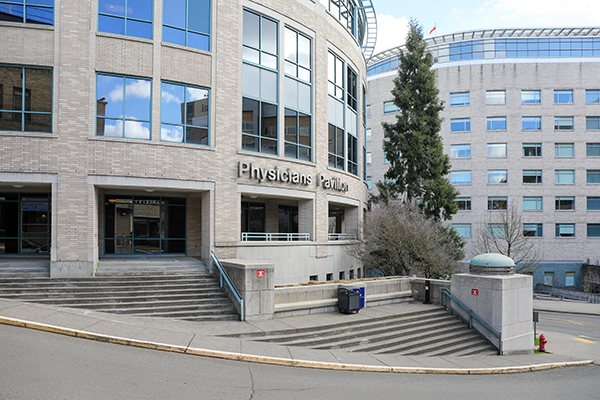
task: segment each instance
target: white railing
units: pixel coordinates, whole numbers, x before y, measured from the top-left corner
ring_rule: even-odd
[[[355,240],[356,238],[356,234],[340,233],[329,233],[328,236],[328,240],[332,241],[333,240]]]
[[[242,241],[310,241],[310,233],[262,233],[246,232],[242,232]]]

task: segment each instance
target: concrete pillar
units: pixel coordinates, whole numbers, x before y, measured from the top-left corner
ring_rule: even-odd
[[[244,301],[244,307],[243,316],[245,321],[272,319],[274,315],[274,284],[275,280],[274,269],[274,265],[267,263],[236,259],[220,260],[223,268],[230,277],[241,296]],[[241,311],[235,301],[232,293],[228,293],[240,313]]]

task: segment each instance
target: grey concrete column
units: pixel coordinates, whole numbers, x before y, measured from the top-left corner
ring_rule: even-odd
[[[245,321],[272,319],[274,315],[274,284],[275,280],[273,264],[238,259],[220,260],[222,266],[236,287],[244,301],[244,309],[243,316]],[[233,300],[233,294],[228,293]]]

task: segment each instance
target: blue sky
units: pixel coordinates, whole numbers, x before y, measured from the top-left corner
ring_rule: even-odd
[[[431,36],[469,30],[488,28],[570,27],[600,26],[600,0],[482,0],[410,1],[388,0],[372,0],[378,19],[378,40],[375,53],[402,44],[406,33],[406,24],[412,16],[422,25],[426,37],[430,36],[429,31],[436,25],[436,29]]]

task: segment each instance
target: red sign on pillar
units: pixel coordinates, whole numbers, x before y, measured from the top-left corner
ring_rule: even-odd
[[[478,289],[471,289],[471,294],[475,296],[478,296],[479,293]]]
[[[257,277],[260,278],[264,278],[265,276],[265,270],[257,270]]]

